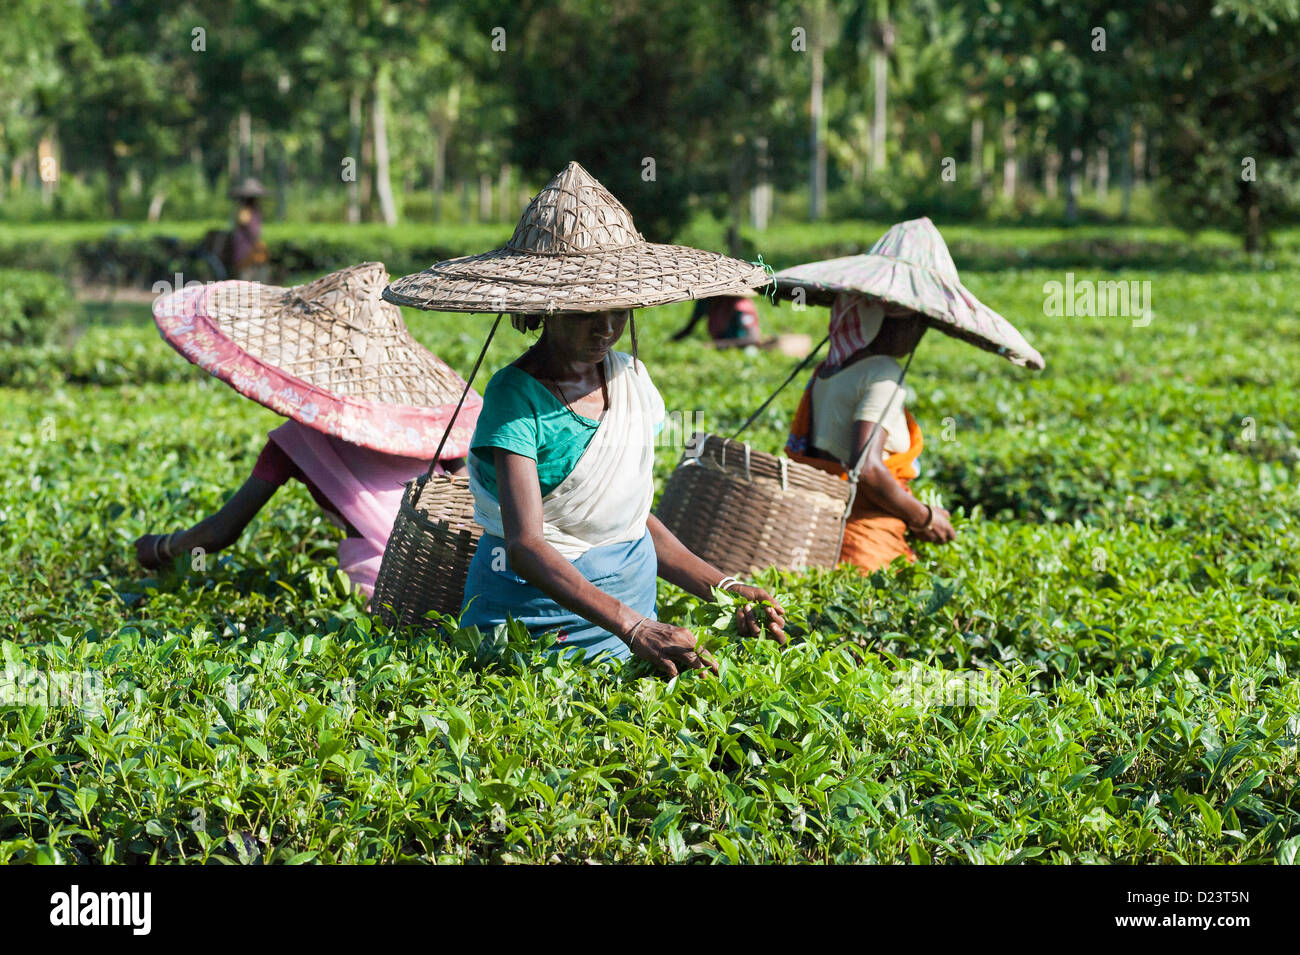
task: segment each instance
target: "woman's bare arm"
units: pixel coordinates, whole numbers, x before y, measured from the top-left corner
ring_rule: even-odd
[[[725,578],[721,571],[689,550],[653,513],[646,522],[655,544],[659,576],[696,597],[707,601],[712,599],[712,588]],[[766,601],[769,605],[766,609],[767,623],[765,628],[758,624],[751,607],[742,607],[737,613],[742,632],[756,637],[765,629],[771,637],[781,643],[785,642],[784,626],[785,622],[784,609],[765,589],[736,582],[727,589],[749,601]]]
[[[906,490],[884,464],[883,446],[888,435],[886,430],[874,422],[854,421],[854,462],[861,457],[863,449],[867,447],[866,461],[859,476],[859,493],[866,493],[871,501],[889,513],[903,520],[909,529],[919,529],[929,520],[931,525],[922,536],[933,542],[945,542],[952,539],[954,533],[948,521],[947,512],[939,508],[933,511]]]
[[[647,526],[653,538],[658,562],[658,576],[703,600],[711,599],[713,587],[719,583],[725,575],[688,549],[653,513],[648,519]]]
[[[617,599],[606,594],[585,578],[543,538],[542,502],[535,460],[498,448],[494,449],[499,499],[509,564],[512,570],[563,606],[612,633],[624,636],[642,616]]]
[[[176,534],[172,543],[172,550],[177,553],[199,547],[209,552],[219,551],[235,543],[255,516],[276,492],[277,486],[259,478],[250,476],[217,512],[189,529]]]
[[[196,547],[208,553],[215,553],[233,544],[241,535],[251,521],[277,490],[278,485],[250,476],[216,513],[204,519],[192,527],[172,534],[164,547],[174,556],[190,552]],[[151,569],[159,565],[153,560],[156,552],[161,559],[164,555],[154,539],[163,535],[146,534],[136,541],[137,558],[142,565]]]
[[[850,465],[861,459],[864,447],[868,449],[865,463],[859,475],[859,493],[866,490],[873,502],[911,526],[923,524],[928,517],[927,507],[905,490],[884,464],[883,445],[888,436],[887,431],[874,422],[864,421],[854,421],[853,459]]]

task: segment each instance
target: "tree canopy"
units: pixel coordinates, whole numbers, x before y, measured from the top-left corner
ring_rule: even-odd
[[[203,210],[199,195],[219,196],[234,178],[253,173],[350,220],[469,214],[508,220],[522,196],[573,157],[583,162],[630,206],[647,235],[667,239],[701,205],[736,223],[747,209],[758,222],[764,193],[813,191],[812,204],[785,212],[818,215],[829,193],[834,212],[895,214],[936,209],[962,214],[1059,198],[1066,220],[1076,218],[1081,193],[1122,189],[1125,214],[1133,185],[1157,185],[1170,219],[1191,228],[1231,225],[1253,249],[1271,227],[1296,215],[1300,132],[1300,0],[1154,0],[1119,7],[1094,0],[922,0],[908,5],[877,0],[548,0],[433,2],[285,0],[156,4],[138,0],[11,0],[7,30],[0,34],[0,166],[6,216],[115,215]]]

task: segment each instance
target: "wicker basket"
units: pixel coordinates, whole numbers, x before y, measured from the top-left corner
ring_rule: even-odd
[[[847,481],[787,458],[753,450],[746,444],[699,433],[693,435],[685,456],[674,471],[660,499],[656,515],[693,552],[728,574],[739,575],[771,567],[793,570],[808,567],[834,567],[838,561],[844,518],[851,490]]]
[[[457,616],[461,609],[466,578],[483,529],[473,519],[474,502],[467,479],[438,474],[409,481],[382,560],[371,602],[372,610],[390,625],[416,625],[425,623],[428,611]]]

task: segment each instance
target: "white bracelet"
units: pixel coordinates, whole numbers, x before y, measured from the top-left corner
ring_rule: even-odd
[[[643,617],[629,629],[627,637],[627,645],[629,649],[634,651],[634,644],[637,632],[647,621],[648,617]]]
[[[734,577],[730,576],[724,576],[718,583],[714,585],[715,590],[728,591],[732,585],[739,585],[740,582]]]

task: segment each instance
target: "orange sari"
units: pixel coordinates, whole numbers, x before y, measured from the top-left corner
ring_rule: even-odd
[[[900,556],[912,563],[917,557],[906,542],[907,527],[903,521],[881,509],[859,487],[845,530],[839,560],[857,565],[865,574],[884,567]],[[795,415],[785,453],[792,459],[817,468],[848,481],[848,474],[840,462],[807,455],[808,439],[812,432],[811,380],[805,391]],[[909,484],[919,473],[914,464],[923,447],[923,438],[919,426],[909,411],[904,408],[909,434],[909,449],[884,456],[883,463],[904,489],[910,493]]]

